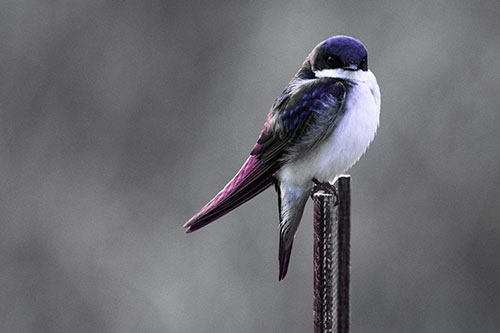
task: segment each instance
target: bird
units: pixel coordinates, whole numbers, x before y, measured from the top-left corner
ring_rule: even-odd
[[[275,101],[270,109],[262,131],[248,158],[237,173],[221,191],[196,214],[184,224],[187,234],[195,231],[218,219],[273,185],[278,195],[279,227],[279,282],[286,276],[295,235],[303,214],[304,208],[315,182],[328,184],[355,164],[365,152],[373,140],[379,126],[381,99],[379,87],[375,76],[368,68],[368,57],[366,48],[359,39],[339,34],[320,42],[308,55],[295,75]]]

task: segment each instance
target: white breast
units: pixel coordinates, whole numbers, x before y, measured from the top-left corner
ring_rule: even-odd
[[[372,141],[378,128],[380,111],[380,91],[374,75],[369,71],[365,72],[359,71],[354,72],[335,69],[315,73],[317,77],[331,77],[347,79],[353,82],[354,86],[349,91],[346,98],[346,112],[330,136],[315,150],[307,153],[300,159],[283,167],[278,174],[280,181],[301,185],[309,183],[313,177],[321,181],[332,181],[338,175],[343,173],[359,160]]]

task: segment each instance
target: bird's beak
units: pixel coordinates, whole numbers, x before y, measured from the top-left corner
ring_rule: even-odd
[[[357,64],[353,63],[350,63],[343,67],[344,70],[356,71],[358,68]]]

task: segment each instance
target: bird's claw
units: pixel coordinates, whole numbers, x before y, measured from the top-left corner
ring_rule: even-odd
[[[334,206],[338,205],[340,201],[338,193],[336,187],[332,184],[328,182],[323,183],[318,180],[315,178],[311,179],[315,184],[312,189],[311,194],[311,198],[313,199],[314,194],[319,191],[325,191],[326,193],[333,194],[335,197],[335,201]]]

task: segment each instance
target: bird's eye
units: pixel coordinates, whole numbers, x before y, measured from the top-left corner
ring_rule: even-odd
[[[343,66],[343,64],[339,57],[338,56],[330,55],[328,57],[327,55],[326,61],[329,67],[334,68],[339,68]]]
[[[365,70],[366,70],[367,59],[366,55],[361,61],[360,65],[360,69],[361,68]]]

